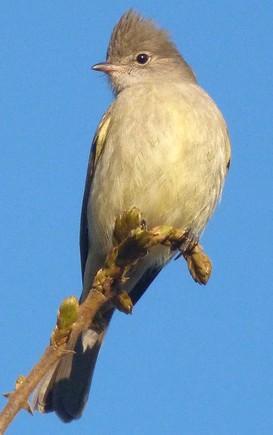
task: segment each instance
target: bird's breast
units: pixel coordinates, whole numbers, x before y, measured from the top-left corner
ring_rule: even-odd
[[[113,227],[116,215],[134,206],[138,207],[149,225],[168,224],[192,231],[197,237],[203,229],[215,206],[221,192],[225,173],[225,147],[226,135],[224,121],[219,111],[210,98],[199,87],[187,85],[189,88],[170,87],[162,88],[141,87],[122,92],[113,106],[104,148],[97,164],[91,188],[88,210],[90,241],[102,249],[108,250],[111,243]]]

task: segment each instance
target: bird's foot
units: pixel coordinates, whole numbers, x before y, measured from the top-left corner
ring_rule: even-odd
[[[197,283],[206,285],[210,277],[212,269],[212,264],[209,258],[198,243],[191,250],[184,254],[184,258],[186,259],[189,271],[192,277]]]
[[[126,314],[131,314],[132,312],[133,307],[133,303],[129,295],[126,291],[121,291],[114,297],[113,302],[116,308],[120,311],[125,313]]]

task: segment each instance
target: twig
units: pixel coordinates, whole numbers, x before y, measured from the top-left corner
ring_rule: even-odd
[[[67,351],[67,336],[64,343],[58,343],[57,345],[54,343],[47,347],[43,355],[38,363],[34,367],[17,390],[9,394],[8,401],[4,409],[0,414],[0,434],[2,435],[16,415],[24,406],[30,395],[38,384],[48,372]],[[76,322],[71,333],[77,333],[85,328],[95,316],[101,307],[105,302],[105,298],[101,292],[94,291],[82,306],[80,310],[79,318]],[[88,314],[91,317],[88,319]]]
[[[4,434],[5,431],[10,423],[22,407],[23,404],[27,401],[29,396],[39,382],[48,371],[61,357],[65,349],[66,345],[62,345],[55,348],[52,346],[48,346],[44,354],[40,360],[25,379],[21,386],[18,389],[11,393],[9,395],[8,401],[4,409],[0,415],[0,435]]]
[[[91,289],[85,301],[79,306],[76,297],[67,298],[60,307],[56,326],[51,337],[51,344],[46,349],[40,360],[14,392],[8,394],[8,401],[0,416],[0,434],[3,434],[20,409],[26,408],[27,400],[38,384],[48,372],[62,357],[68,350],[67,344],[69,340],[77,337],[92,324],[97,314],[104,304],[112,303],[119,309],[128,313],[131,309],[129,294],[124,296],[124,292],[119,293],[121,285],[125,282],[138,261],[147,254],[148,250],[154,246],[160,244],[168,246],[172,249],[177,249],[188,238],[184,232],[168,226],[161,226],[148,230],[138,209],[134,208],[120,215],[116,220],[113,235],[114,246],[108,255],[103,268],[97,272]],[[187,263],[190,255],[187,250]],[[119,300],[114,299],[120,294]]]

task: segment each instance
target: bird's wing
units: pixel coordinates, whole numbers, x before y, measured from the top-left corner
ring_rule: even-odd
[[[102,154],[111,120],[111,105],[108,111],[104,115],[97,129],[94,137],[92,142],[88,165],[87,173],[83,198],[81,214],[80,235],[81,268],[82,272],[82,278],[84,275],[85,266],[87,258],[89,246],[88,235],[87,208],[91,185],[94,175],[98,160]]]

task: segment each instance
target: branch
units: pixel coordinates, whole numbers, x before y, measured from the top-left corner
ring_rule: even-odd
[[[160,244],[168,247],[173,250],[177,250],[180,246],[187,245],[187,250],[182,253],[187,261],[191,274],[196,281],[204,283],[208,280],[211,268],[208,267],[209,261],[199,245],[189,243],[186,232],[167,226],[161,226],[148,230],[138,209],[134,208],[120,215],[116,220],[113,235],[113,242],[114,246],[107,256],[105,262],[104,267],[97,272],[91,289],[84,302],[80,305],[75,297],[68,298],[60,305],[56,326],[52,334],[50,343],[40,360],[31,371],[27,377],[21,378],[13,392],[5,395],[9,400],[0,415],[0,434],[3,434],[16,415],[21,409],[28,408],[27,403],[28,398],[46,374],[62,357],[65,353],[70,352],[67,345],[69,340],[77,337],[91,325],[103,305],[111,303],[120,310],[129,313],[132,309],[132,302],[128,294],[120,290],[123,283],[127,280],[135,266],[148,252],[152,247]]]

